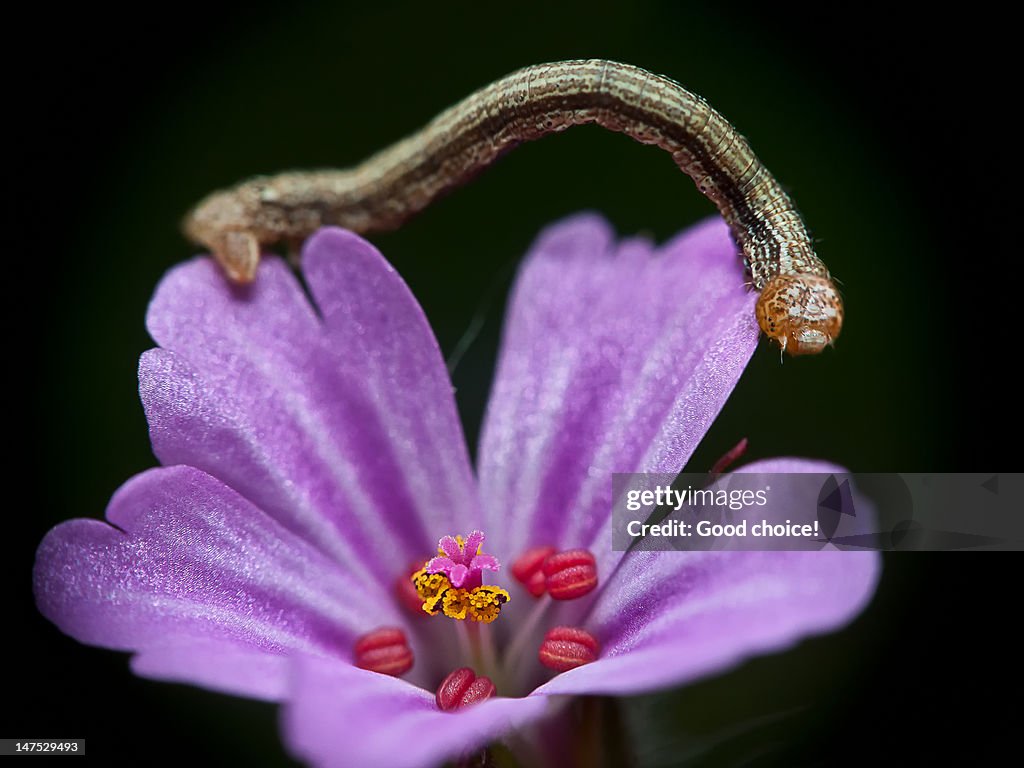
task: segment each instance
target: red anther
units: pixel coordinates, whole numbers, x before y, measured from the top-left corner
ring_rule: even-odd
[[[497,688],[487,676],[478,677],[471,668],[465,667],[455,670],[447,676],[437,689],[435,697],[438,708],[444,711],[450,711],[483,701],[493,696]]]
[[[360,668],[392,676],[400,676],[412,668],[415,658],[402,629],[391,627],[383,627],[363,635],[356,639],[354,647],[354,664]]]
[[[546,578],[541,567],[523,584],[523,585],[530,595],[536,598],[542,597],[546,590]]]
[[[510,567],[514,578],[522,584],[533,597],[540,597],[545,592],[545,579],[543,571],[543,564],[545,559],[556,552],[555,548],[550,546],[531,548],[516,560]]]
[[[395,584],[395,593],[400,603],[410,612],[416,615],[429,618],[429,614],[422,610],[423,600],[418,593],[410,577],[425,566],[423,562],[417,562],[410,565],[406,570],[406,575],[398,577]]]
[[[548,632],[538,652],[539,661],[550,669],[561,672],[596,661],[600,650],[598,642],[591,634],[580,628],[560,626],[552,629]]]
[[[589,551],[582,549],[561,552],[550,556],[544,561],[543,568],[546,588],[551,597],[558,600],[566,600],[578,598],[592,591],[598,583],[598,577],[595,558]]]
[[[725,471],[727,467],[744,455],[748,447],[748,440],[744,437],[736,445],[717,460],[711,469],[709,474],[713,477],[718,475]]]

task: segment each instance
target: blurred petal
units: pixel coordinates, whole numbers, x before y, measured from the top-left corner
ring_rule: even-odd
[[[442,712],[436,706],[433,694],[398,679],[369,672],[321,658],[299,658],[295,660],[293,684],[283,715],[284,738],[296,756],[317,766],[335,768],[373,766],[387,766],[391,768],[429,768],[471,752],[542,716],[549,705],[545,696],[534,696],[518,699],[496,698],[455,712]]]
[[[753,309],[756,296],[745,289],[742,265],[725,224],[719,218],[697,225],[658,250],[638,239],[615,243],[608,225],[597,215],[581,215],[552,226],[538,238],[518,278],[508,316],[496,379],[488,408],[480,451],[480,480],[488,530],[503,532],[492,548],[508,558],[535,544],[562,548],[591,546],[610,516],[611,472],[674,472],[680,470],[730,394],[755,347],[758,335]],[[596,551],[601,571],[608,572],[618,557],[602,548]]]
[[[728,668],[752,656],[787,649],[806,636],[836,630],[854,618],[870,600],[881,571],[880,553],[830,550],[810,552],[716,551],[712,552],[634,551],[624,557],[596,602],[584,626],[602,642],[601,660],[560,675],[538,689],[543,693],[626,694],[686,683]],[[743,472],[844,472],[833,465],[796,459],[776,459],[746,466]],[[795,503],[807,504],[808,488],[795,477],[785,487],[783,475],[771,479],[773,499],[791,494]],[[856,496],[858,515],[870,526],[871,507],[865,498]]]
[[[267,698],[281,696],[283,679],[280,667],[271,660],[247,667],[243,660],[298,651],[348,659],[354,637],[366,629],[368,615],[376,623],[402,623],[391,601],[373,600],[353,578],[307,542],[291,533],[215,478],[187,466],[150,470],[128,481],[114,496],[106,513],[110,524],[85,518],[65,522],[49,532],[38,549],[33,584],[39,610],[64,632],[85,643],[142,653],[136,664],[138,671]],[[219,670],[213,649],[225,650],[224,664]]]
[[[339,560],[371,557],[397,574],[409,559],[431,552],[439,530],[462,528],[475,522],[476,493],[444,363],[423,313],[397,274],[367,242],[339,230],[322,230],[307,242],[303,258],[306,278],[319,307],[319,315],[281,260],[265,257],[254,286],[230,286],[210,260],[198,259],[171,270],[160,285],[150,307],[147,326],[162,349],[145,354],[140,367],[141,389],[155,451],[163,464],[192,464],[223,480],[291,530],[302,534]]]
[[[131,670],[139,676],[170,682],[189,683],[210,689],[272,701],[281,699],[287,690],[288,676],[288,658],[284,656],[246,647],[232,641],[182,637],[175,642],[146,648],[131,658]]]

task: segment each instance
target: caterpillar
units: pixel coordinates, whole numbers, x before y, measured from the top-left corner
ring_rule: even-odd
[[[754,312],[761,330],[791,355],[819,353],[840,334],[844,307],[826,266],[815,254],[808,231],[791,199],[755,155],[744,137],[702,98],[672,80],[631,65],[596,59],[557,62],[526,67],[492,83],[445,111],[419,131],[350,169],[285,173],[255,178],[204,198],[187,217],[184,228],[188,238],[210,249],[230,279],[243,284],[254,279],[262,247],[277,243],[295,246],[321,226],[336,225],[361,233],[392,230],[446,192],[466,182],[517,145],[580,124],[594,123],[669,152],[674,162],[719,209],[741,251],[753,287],[760,293]]]

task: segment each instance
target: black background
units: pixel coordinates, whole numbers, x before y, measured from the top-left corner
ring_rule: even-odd
[[[25,9],[35,19],[10,24],[5,56],[9,164],[7,350],[9,472],[5,569],[7,662],[0,737],[85,737],[95,760],[133,762],[155,748],[166,760],[286,762],[272,706],[132,677],[124,655],[77,645],[36,614],[30,593],[33,551],[48,528],[69,516],[97,516],[122,480],[154,463],[137,397],[134,366],[149,343],[142,322],[146,303],[163,270],[194,252],[176,231],[181,215],[201,194],[257,172],[352,163],[417,127],[442,107],[518,66],[545,60],[597,56],[625,60],[674,77],[703,95],[736,124],[794,195],[822,243],[819,251],[845,285],[849,323],[833,355],[778,364],[778,355],[764,345],[691,464],[700,470],[746,434],[753,458],[790,454],[828,457],[859,471],[995,471],[1017,469],[1011,364],[1018,352],[1014,196],[1005,191],[1020,166],[1019,127],[1002,113],[1018,94],[1004,83],[1013,49],[1002,21],[980,6],[916,13],[859,5],[828,12],[752,5],[590,2],[539,6],[456,5],[444,13],[425,4],[378,3],[355,7],[329,3],[210,8],[184,2],[146,13]],[[886,556],[882,584],[870,608],[847,629],[677,691],[622,701],[620,709],[641,765],[809,765],[995,754],[1020,717],[997,702],[1019,697],[1020,645],[1007,621],[1020,615],[1015,555],[945,553]],[[622,233],[648,231],[661,240],[712,210],[658,153],[591,129],[580,129],[519,150],[481,178],[472,193],[457,193],[397,233],[374,238],[420,298],[447,354],[481,310],[486,326],[455,374],[459,404],[472,446],[486,399],[510,269],[542,225],[581,208],[599,208]]]

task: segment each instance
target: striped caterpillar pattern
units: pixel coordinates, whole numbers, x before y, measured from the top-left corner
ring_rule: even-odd
[[[575,60],[531,66],[500,79],[443,112],[421,130],[348,170],[297,172],[255,178],[207,197],[189,214],[184,227],[189,238],[211,250],[231,280],[243,283],[253,280],[262,247],[280,242],[295,247],[322,225],[337,225],[362,234],[393,229],[449,190],[463,184],[515,146],[579,124],[593,123],[663,149],[721,211],[741,252],[753,286],[760,293],[755,312],[762,331],[790,354],[818,353],[833,342],[842,327],[842,301],[824,263],[815,254],[806,228],[790,197],[756,157],[745,139],[707,102],[675,82],[633,66],[605,60]]]

